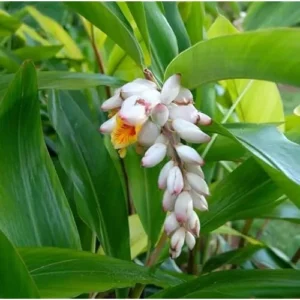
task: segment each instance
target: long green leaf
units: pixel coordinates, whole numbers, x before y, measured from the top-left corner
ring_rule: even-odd
[[[198,43],[177,56],[169,65],[166,71],[165,78],[175,73],[181,73],[182,77],[182,84],[186,87],[192,89],[204,83],[219,80],[237,78],[266,80],[300,86],[300,68],[296,67],[300,64],[300,57],[296,54],[300,52],[300,44],[297,42],[300,38],[300,29],[274,29],[272,30],[264,30],[257,32],[250,32],[220,37]]]
[[[100,292],[109,290],[115,288],[131,287],[137,283],[146,284],[152,284],[163,287],[167,287],[182,283],[184,281],[177,278],[166,274],[158,270],[154,272],[130,262],[81,251],[74,251],[65,249],[51,248],[24,248],[19,250],[20,253],[43,298],[68,298],[75,297],[83,293],[92,292]]]
[[[124,160],[125,164],[126,172],[128,176],[129,189],[134,205],[149,239],[154,247],[160,233],[165,216],[165,214],[162,209],[162,191],[159,190],[157,186],[157,179],[160,171],[160,167],[150,168],[152,169],[146,169],[141,166],[141,156],[135,153],[134,149],[130,149],[127,154]]]
[[[216,123],[209,129],[226,136],[237,141],[245,148],[252,153],[257,161],[277,184],[298,207],[300,207],[300,175],[300,168],[299,159],[300,145],[294,143],[289,140],[273,126],[269,125],[245,124],[227,124],[223,126]]]
[[[14,51],[15,56],[16,55],[23,60],[30,59],[34,60],[35,61],[40,61],[49,59],[53,57],[57,54],[57,52],[61,50],[62,46],[58,45],[59,46],[43,46],[25,47],[19,48]]]
[[[209,232],[217,228],[230,220],[237,219],[241,219],[254,217],[259,213],[265,212],[279,204],[276,200],[280,197],[282,193],[276,186],[269,177],[255,161],[251,158],[245,162],[231,173],[227,177],[220,181],[212,191],[212,196],[208,198],[209,211],[200,214],[201,226],[201,232]]]
[[[247,14],[243,24],[244,30],[254,30],[260,28],[282,27],[286,27],[295,25],[300,23],[300,2],[291,2],[287,1],[285,2],[253,2],[247,12]]]
[[[15,18],[8,15],[5,14],[7,13],[2,13],[2,11],[0,11],[0,37],[8,36],[12,34],[20,27],[21,23]]]
[[[0,230],[0,283],[0,298],[39,298],[39,294],[37,288],[26,267],[24,263],[18,253],[13,246]]]
[[[35,67],[30,63],[25,63],[16,75],[5,96],[0,103],[0,137],[1,141],[0,154],[1,160],[0,171],[3,175],[0,184],[0,228],[16,246],[51,246],[80,248],[79,237],[73,217],[66,198],[46,148],[43,137],[37,88],[37,81]]]
[[[284,117],[283,106],[278,88],[275,83],[255,80],[251,81],[243,79],[237,79],[233,80],[227,80],[222,83],[228,91],[232,102],[234,103],[239,97],[242,97],[236,108],[237,114],[241,122],[265,123],[272,122],[280,122],[284,121]],[[208,32],[208,36],[210,39],[225,35],[238,33],[238,31],[224,16],[219,16],[211,26]]]
[[[231,270],[227,271],[215,272],[172,288],[167,289],[159,293],[155,294],[152,298],[255,298],[259,297],[264,298],[291,298],[299,296],[300,276],[300,272],[295,270]]]
[[[79,216],[83,219],[86,224],[95,232],[103,245],[105,251],[108,255],[126,259],[130,259],[129,236],[129,231],[125,198],[117,172],[105,147],[102,136],[87,118],[71,97],[64,93],[53,93],[52,98],[49,102],[49,116],[60,140],[59,157],[60,161],[65,170],[72,178],[76,191],[75,199]]]
[[[41,89],[53,89],[72,90],[76,90],[99,86],[102,85],[116,87],[124,84],[124,81],[118,79],[113,77],[100,74],[84,73],[80,73],[61,71],[47,71],[43,72],[37,72],[38,88]],[[7,75],[2,75],[0,79],[0,96],[6,91],[8,85],[10,84],[14,77],[14,75],[11,74]]]
[[[95,2],[66,2],[66,6],[67,5],[80,14],[105,33],[116,43],[122,48],[136,61],[138,65],[143,65],[143,60],[140,48],[132,32],[128,28],[123,19],[119,18],[120,13],[116,14],[113,8],[113,3]]]

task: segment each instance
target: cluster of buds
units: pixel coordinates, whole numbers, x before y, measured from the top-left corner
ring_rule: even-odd
[[[130,145],[136,143],[148,148],[142,159],[142,167],[152,167],[162,162],[166,156],[170,159],[161,170],[158,180],[158,187],[164,190],[163,203],[164,211],[169,212],[164,224],[165,231],[170,238],[170,254],[173,259],[180,255],[184,242],[192,250],[195,245],[195,237],[199,237],[200,229],[200,222],[197,214],[194,209],[203,211],[209,208],[205,197],[210,194],[201,167],[205,162],[194,148],[182,143],[182,139],[189,143],[204,143],[209,141],[210,137],[200,130],[197,125],[208,125],[212,122],[210,117],[198,111],[193,104],[193,97],[191,92],[180,85],[181,77],[178,73],[166,79],[161,91],[154,82],[146,79],[137,79],[116,90],[113,96],[104,102],[101,108],[105,111],[110,111],[110,119],[101,125],[100,132],[110,134],[112,143],[122,157],[126,156],[126,148]]]

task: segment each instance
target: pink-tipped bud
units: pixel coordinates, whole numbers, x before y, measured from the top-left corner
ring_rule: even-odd
[[[177,196],[176,195],[172,195],[167,191],[169,190],[165,190],[163,197],[163,203],[162,201],[164,211],[166,212],[167,211],[172,211],[174,210],[175,202]]]
[[[198,120],[198,124],[203,125],[210,125],[212,123],[212,119],[207,115],[201,112],[199,112],[198,115],[199,116]]]
[[[167,185],[167,180],[169,173],[169,172],[174,165],[174,161],[170,160],[172,161],[167,162],[161,170],[159,176],[158,181],[158,185],[160,189],[165,189]]]
[[[188,146],[184,145],[179,145],[175,146],[177,154],[183,162],[192,164],[192,163],[200,165],[203,165],[204,163],[203,159],[201,157],[196,150]]]
[[[208,204],[204,196],[197,193],[193,190],[191,190],[190,193],[193,200],[193,207],[201,211],[207,211],[208,209]]]
[[[181,227],[180,226],[174,233],[171,238],[170,245],[171,243],[171,249],[176,252],[182,249],[185,239],[185,232],[186,232],[185,228]]]
[[[193,103],[193,96],[190,90],[183,87],[181,87],[179,92],[174,101],[175,103],[180,104],[186,104]]]
[[[188,142],[195,143],[203,143],[207,142],[212,138],[203,132],[195,125],[189,122],[182,119],[177,119],[173,120],[172,125],[175,130],[179,135],[180,137]]]
[[[145,167],[152,167],[158,164],[163,160],[165,156],[167,151],[167,147],[165,144],[157,143],[153,145],[146,151],[146,152],[143,158],[142,159],[142,165]]]
[[[177,251],[173,250],[170,248],[169,251],[170,257],[173,259],[175,259],[180,256],[181,252],[181,249]]]
[[[145,90],[145,91],[141,93],[141,100],[142,98],[145,102],[146,107],[148,110],[149,113],[150,111],[150,110],[158,104],[160,103],[160,95],[159,91],[155,90],[156,89],[153,89],[149,90]]]
[[[176,74],[169,77],[164,84],[161,91],[161,95],[160,98],[162,103],[167,105],[171,103],[176,97],[178,94],[180,90],[180,85],[181,75],[177,74]]]
[[[138,79],[133,80],[133,82],[146,86],[150,89],[156,89],[157,87],[156,83],[152,81],[146,79],[140,78],[136,78]]]
[[[120,94],[121,94],[121,98],[126,99],[132,96],[136,96],[141,94],[144,91],[150,88],[149,87],[147,84],[142,84],[135,82],[130,82],[122,86]]]
[[[179,167],[178,166],[174,166],[169,172],[167,180],[167,186],[168,190],[171,195],[176,195],[180,194],[183,188],[184,184],[182,173]]]
[[[199,237],[200,229],[200,221],[198,215],[194,212],[196,211],[192,211],[191,215],[189,216],[188,223],[189,230],[197,237]]]
[[[188,231],[186,232],[185,241],[189,249],[191,250],[195,247],[196,241],[194,236]]]
[[[110,134],[113,130],[116,125],[116,116],[113,116],[113,117],[104,122],[100,127],[100,132],[104,134]]]
[[[139,124],[142,124],[147,118],[144,107],[140,105],[136,105],[127,110],[122,108],[119,113],[119,116],[122,120],[125,123],[132,126],[135,126]]]
[[[187,191],[182,191],[184,192],[180,193],[176,200],[174,212],[175,212],[177,221],[180,223],[186,222],[188,219],[193,210],[193,203],[192,199],[190,195]]]
[[[170,114],[170,118],[174,120],[175,119],[181,119],[185,120],[194,124],[199,120],[199,113],[195,107],[191,104],[192,105],[177,105],[172,103],[169,107]]]
[[[167,121],[169,117],[169,111],[167,107],[163,104],[159,103],[153,108],[152,113],[152,118],[153,122],[160,126],[164,126]]]
[[[169,235],[179,228],[180,225],[179,224],[176,219],[175,213],[172,213],[166,217],[164,224],[164,229],[167,235]]]
[[[118,94],[115,95],[103,102],[102,106],[101,104],[101,108],[104,112],[105,111],[111,110],[116,108],[121,107],[122,103],[122,100]]]
[[[191,164],[185,164],[185,168],[187,172],[193,173],[203,178],[204,178],[204,174],[200,166],[195,165]]]
[[[193,173],[188,173],[190,172],[186,173],[186,178],[188,182],[192,189],[193,189],[198,193],[202,195],[209,195],[209,189],[204,179],[201,177]]]
[[[148,120],[142,127],[142,128],[139,133],[138,138],[138,142],[142,145],[146,146],[150,146],[153,145],[160,134],[160,128],[155,124],[152,121]]]

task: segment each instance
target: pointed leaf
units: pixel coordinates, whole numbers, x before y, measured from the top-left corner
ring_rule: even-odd
[[[80,248],[80,241],[74,220],[66,198],[51,160],[45,146],[41,123],[37,86],[36,72],[34,66],[28,62],[23,64],[9,88],[4,98],[0,103],[0,137],[1,141],[0,154],[1,159],[0,173],[5,174],[0,183],[0,228],[16,246],[52,246]]]

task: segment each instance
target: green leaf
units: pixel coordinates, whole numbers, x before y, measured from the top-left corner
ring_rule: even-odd
[[[228,80],[222,83],[228,91],[230,95],[233,104],[239,97],[243,97],[236,108],[237,115],[242,122],[265,123],[272,122],[280,122],[284,121],[284,117],[283,106],[278,88],[275,83],[260,81],[252,81],[241,79],[234,80]],[[230,34],[238,33],[238,31],[224,16],[219,16],[210,28],[208,32],[208,38],[213,38]]]
[[[255,161],[252,157],[242,164],[216,185],[212,191],[212,196],[208,198],[209,210],[200,214],[201,226],[201,232],[209,232],[224,224],[229,220],[251,218],[264,211],[268,211],[272,207],[274,207],[279,204],[276,200],[280,197],[282,193],[276,186],[269,177]]]
[[[248,245],[248,246],[225,252],[215,256],[213,256],[207,261],[203,267],[203,272],[205,273],[210,272],[221,267],[221,266],[228,265],[239,265],[245,262],[250,259],[253,255],[255,253],[263,247],[260,245]]]
[[[20,27],[21,23],[15,18],[5,14],[1,11],[0,14],[0,37],[3,37],[8,36],[12,34]]]
[[[299,296],[300,272],[295,270],[232,270],[216,272],[203,276],[172,288],[167,289],[159,293],[155,294],[152,298],[255,298],[259,297],[264,298],[291,298]]]
[[[166,17],[176,36],[179,50],[181,52],[190,47],[191,45],[188,34],[184,25],[183,21],[179,12],[178,5],[176,2],[162,2],[164,7]]]
[[[40,116],[40,110],[38,97],[36,72],[34,66],[30,63],[24,63],[10,86],[5,96],[0,103],[0,137],[1,141],[0,154],[3,159],[0,165],[0,173],[5,174],[2,178],[0,184],[0,228],[16,246],[51,246],[80,248],[79,237],[71,211],[55,170],[45,146]]]
[[[100,74],[84,73],[80,73],[61,71],[46,71],[44,72],[37,72],[38,80],[38,89],[51,89],[74,90],[84,89],[103,85],[115,87],[120,86],[126,82],[113,77]],[[11,74],[7,75],[2,75],[0,78],[0,95],[4,95],[3,94],[14,77],[14,75]]]
[[[138,65],[143,65],[143,60],[140,48],[131,30],[128,29],[129,26],[125,24],[123,18],[119,18],[120,13],[116,14],[115,10],[112,6],[113,4],[98,2],[66,2],[66,6],[67,5],[80,14],[105,33],[116,43],[128,53],[134,60]]]
[[[239,78],[264,80],[284,83],[292,85],[300,86],[300,68],[296,67],[300,64],[300,57],[295,53],[300,53],[300,44],[297,42],[300,38],[300,29],[273,29],[256,32],[249,32],[219,37],[206,41],[200,42],[178,55],[168,66],[165,75],[166,78],[175,73],[181,73],[182,77],[182,84],[186,87],[191,89],[195,88],[204,83],[226,79]]]
[[[20,62],[18,58],[12,53],[11,52],[4,49],[0,49],[0,67],[4,68],[7,72],[11,73],[15,72],[19,69],[21,60]]]
[[[0,298],[39,298],[39,294],[37,288],[26,267],[24,263],[18,253],[13,246],[0,230],[0,270],[0,280],[1,284],[0,291]]]
[[[157,188],[157,180],[161,167],[161,166],[147,169],[141,166],[141,156],[135,153],[135,149],[129,149],[129,150],[124,160],[126,172],[128,177],[129,190],[136,210],[143,225],[145,231],[154,247],[160,233],[165,216],[165,214],[162,209],[162,198],[163,194],[162,191]]]
[[[44,31],[48,34],[50,38],[58,40],[64,47],[62,53],[65,56],[76,60],[82,60],[84,57],[80,49],[70,36],[64,29],[60,24],[53,19],[39,12],[35,7],[31,6],[27,6],[26,9],[29,14],[34,18]]]
[[[59,46],[43,46],[25,47],[19,48],[16,50],[14,50],[14,54],[23,60],[30,59],[34,61],[40,61],[49,59],[53,57],[57,54],[57,52],[61,50],[62,46],[58,45]]]
[[[300,22],[300,2],[253,2],[247,12],[246,18],[243,23],[243,27],[247,30],[254,30],[260,28],[282,27],[286,27],[295,25]]]
[[[298,207],[300,207],[300,176],[299,178],[300,170],[299,157],[300,145],[294,143],[289,140],[279,131],[274,126],[268,125],[246,124],[227,124],[223,126],[216,123],[209,129],[220,134],[224,135],[237,141],[245,148],[252,153],[258,162],[275,182]]]
[[[112,258],[87,252],[55,248],[27,248],[19,249],[21,255],[43,298],[70,298],[75,297],[83,293],[94,292],[101,292],[116,288],[131,287],[137,283],[146,284],[152,284],[163,287],[167,287],[182,283],[183,280],[166,274],[161,271],[157,270],[153,272],[146,268],[127,261]]]
[[[156,2],[144,2],[146,17],[150,39],[153,60],[159,65],[162,76],[165,69],[170,62],[178,53],[178,49],[177,40],[175,35],[171,27],[164,16]]]
[[[145,12],[144,5],[144,3],[142,2],[136,2],[132,1],[134,2],[126,2],[127,5],[131,13],[133,18],[136,23],[139,30],[144,41],[148,50],[150,51],[150,43],[148,30]]]
[[[126,201],[117,172],[105,147],[102,136],[84,114],[80,108],[68,94],[64,93],[53,93],[51,99],[48,103],[50,119],[59,137],[59,159],[66,172],[72,179],[76,191],[75,196],[75,201],[79,215],[84,221],[97,235],[104,248],[105,253],[111,256],[126,259],[130,259],[129,234]]]

